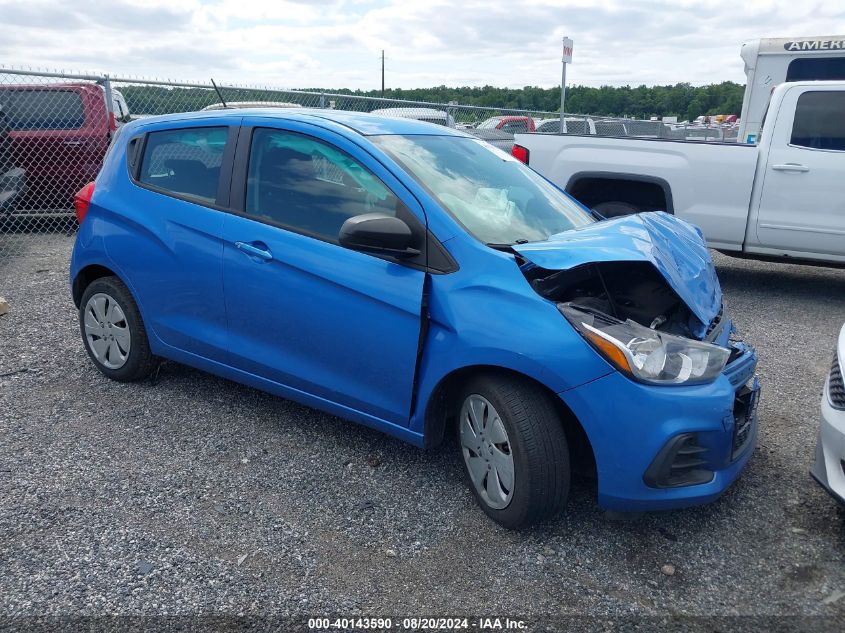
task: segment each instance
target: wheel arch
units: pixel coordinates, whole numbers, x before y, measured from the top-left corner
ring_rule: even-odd
[[[674,203],[670,184],[663,178],[655,176],[622,172],[600,171],[583,171],[574,173],[569,179],[565,187],[565,191],[589,207],[589,201],[580,200],[578,195],[580,187],[598,182],[606,183],[625,183],[629,186],[656,187],[662,192],[666,213],[674,214]],[[605,201],[611,201],[616,199],[609,195]],[[623,199],[622,201],[629,202]]]
[[[563,400],[551,389],[541,381],[525,373],[500,366],[479,364],[457,368],[442,377],[433,390],[426,404],[424,424],[424,448],[428,449],[438,447],[443,441],[449,428],[454,428],[458,393],[468,380],[481,374],[492,374],[503,375],[527,381],[537,386],[549,396],[557,411],[567,437],[573,469],[580,472],[595,473],[595,457],[591,442],[582,424]]]
[[[79,308],[83,294],[88,286],[97,279],[110,276],[120,277],[115,271],[105,266],[98,264],[90,264],[81,269],[76,275],[72,282],[72,295],[75,306]],[[122,282],[129,287],[122,278]]]

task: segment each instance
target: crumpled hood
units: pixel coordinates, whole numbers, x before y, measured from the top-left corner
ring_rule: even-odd
[[[650,261],[665,278],[673,289],[705,327],[718,315],[722,305],[722,293],[712,260],[699,230],[690,224],[663,212],[648,212],[605,221],[551,236],[546,241],[512,245],[513,249],[534,264],[548,270],[565,270],[585,264],[606,261]]]

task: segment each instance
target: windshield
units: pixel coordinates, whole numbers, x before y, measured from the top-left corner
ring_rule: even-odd
[[[452,136],[386,135],[370,137],[375,143],[408,171],[448,211],[475,237],[487,244],[509,244],[545,240],[551,235],[595,222],[578,204],[526,166],[509,155],[477,139]]]

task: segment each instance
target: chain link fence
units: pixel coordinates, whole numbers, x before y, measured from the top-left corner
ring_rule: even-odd
[[[0,262],[13,256],[36,255],[49,234],[72,236],[76,228],[73,206],[74,193],[96,177],[112,136],[119,126],[134,119],[172,113],[231,107],[329,108],[416,119],[462,129],[508,152],[512,146],[515,132],[561,133],[560,113],[500,108],[410,101],[341,94],[169,81],[91,74],[36,71],[0,67]],[[565,115],[562,133],[709,140],[730,140],[731,126],[709,126],[669,125],[662,122],[580,115]]]

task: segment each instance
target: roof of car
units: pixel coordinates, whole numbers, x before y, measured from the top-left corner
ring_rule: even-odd
[[[529,119],[531,117],[524,115],[499,115],[497,116],[490,117],[490,119],[496,119],[505,122],[509,122],[517,120],[521,121]]]
[[[381,135],[386,134],[415,135],[470,136],[461,131],[435,124],[408,118],[382,116],[365,113],[342,111],[330,109],[308,109],[256,108],[240,109],[230,109],[165,115],[142,119],[144,124],[167,121],[177,121],[207,118],[234,117],[264,117],[276,119],[309,122],[319,124],[320,120],[336,123],[364,135]]]

